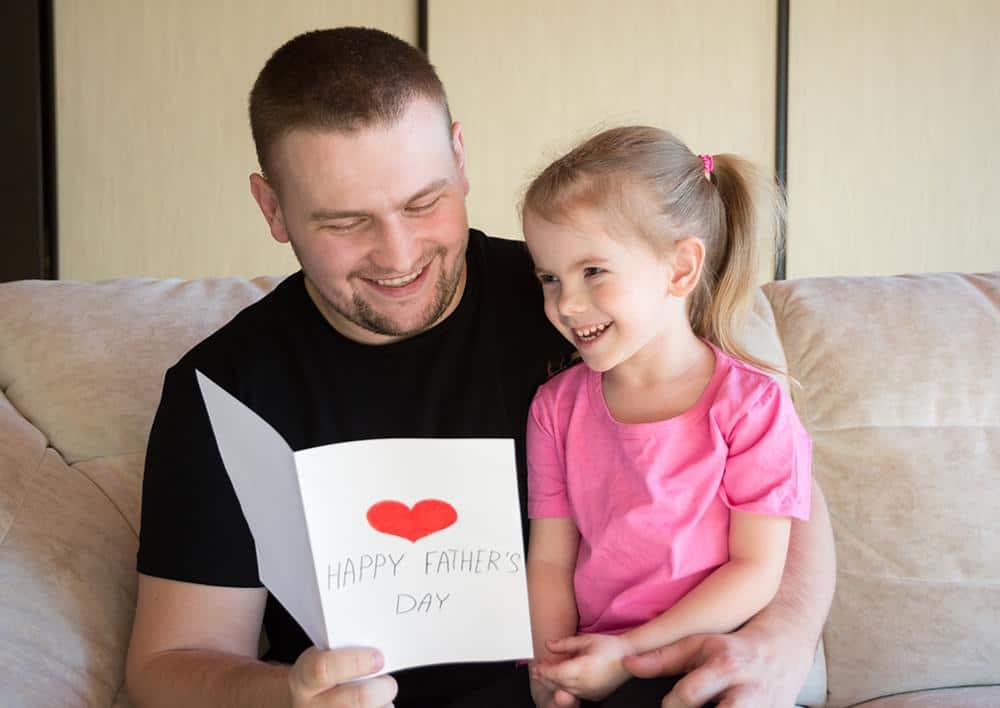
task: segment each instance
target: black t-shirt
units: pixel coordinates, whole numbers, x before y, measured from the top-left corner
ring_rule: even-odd
[[[221,460],[195,378],[197,368],[268,422],[296,450],[345,441],[391,437],[514,438],[523,521],[527,524],[524,435],[528,408],[535,389],[571,349],[544,317],[541,294],[522,243],[491,238],[472,229],[467,253],[468,277],[463,297],[454,312],[436,327],[411,338],[384,346],[364,345],[345,338],[329,325],[307,294],[300,271],[187,353],[168,373],[148,444],[143,486],[138,571],[153,576],[215,586],[260,587],[253,539]],[[397,672],[400,688],[397,706],[441,706],[510,672],[510,663],[448,665]],[[311,644],[303,630],[270,594],[263,619],[270,646],[266,659],[291,663]]]

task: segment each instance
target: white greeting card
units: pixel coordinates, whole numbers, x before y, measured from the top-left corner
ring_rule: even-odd
[[[429,664],[530,658],[532,650],[513,440],[505,439],[380,439],[332,444],[295,452],[271,426],[200,372],[196,374],[220,452],[254,538],[261,580],[320,648],[371,646],[385,653],[385,672]]]

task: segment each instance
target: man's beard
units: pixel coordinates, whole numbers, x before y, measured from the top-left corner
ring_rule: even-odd
[[[323,296],[329,307],[354,324],[376,334],[392,337],[406,337],[415,335],[429,328],[442,317],[453,300],[461,280],[465,259],[464,250],[456,256],[455,266],[450,273],[445,270],[447,250],[441,248],[425,267],[429,267],[435,258],[440,258],[442,266],[438,279],[434,286],[434,296],[417,325],[410,328],[402,327],[390,317],[376,310],[356,292],[352,297],[351,307],[346,307],[343,302],[335,302]]]

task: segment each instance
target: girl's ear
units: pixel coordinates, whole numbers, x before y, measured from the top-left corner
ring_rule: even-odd
[[[671,273],[668,288],[669,294],[678,297],[685,297],[694,290],[699,280],[704,263],[705,255],[704,243],[701,239],[694,237],[686,237],[674,242],[671,257]]]

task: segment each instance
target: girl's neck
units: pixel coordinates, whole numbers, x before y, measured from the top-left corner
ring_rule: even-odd
[[[606,405],[613,418],[621,423],[638,424],[667,420],[681,415],[696,405],[711,381],[715,368],[715,354],[711,347],[688,330],[686,337],[675,336],[653,348],[653,341],[628,361],[605,373],[602,380],[602,391]]]
[[[689,327],[678,327],[676,332],[663,333],[626,361],[603,374],[605,383],[621,390],[642,390],[671,384],[683,379],[702,366],[710,349]]]

